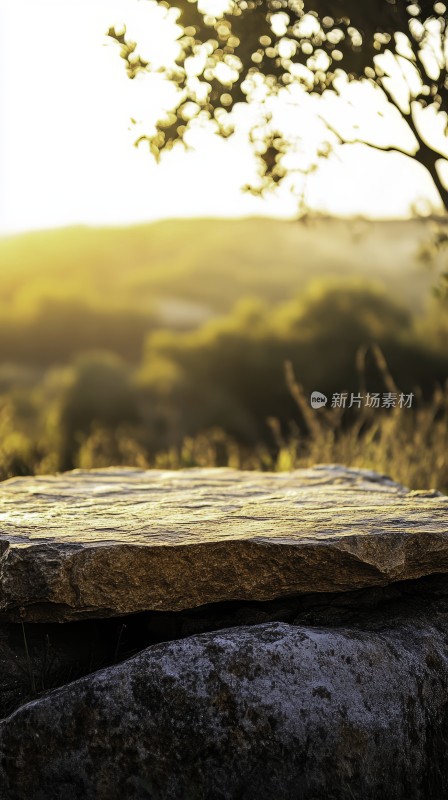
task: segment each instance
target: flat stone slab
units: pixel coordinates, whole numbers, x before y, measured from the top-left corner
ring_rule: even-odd
[[[11,479],[0,484],[0,616],[3,620],[45,622],[119,615],[146,610],[174,611],[226,600],[264,600],[301,593],[345,591],[448,572],[448,498],[436,492],[413,492],[376,473],[333,465],[286,473],[241,472],[229,469],[195,469],[164,471],[114,468],[90,471],[73,471],[62,475]]]

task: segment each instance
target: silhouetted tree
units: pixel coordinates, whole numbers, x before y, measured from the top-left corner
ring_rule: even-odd
[[[176,107],[160,120],[155,135],[144,135],[155,157],[178,141],[183,141],[197,120],[211,120],[222,136],[231,136],[234,131],[234,107],[240,103],[264,107],[264,124],[255,123],[250,133],[260,165],[260,191],[280,183],[289,173],[284,157],[294,145],[294,138],[279,129],[269,109],[269,101],[276,97],[293,99],[299,85],[315,96],[329,93],[343,99],[350,83],[361,80],[378,91],[401,116],[409,128],[399,142],[383,144],[372,139],[355,122],[350,131],[341,129],[324,114],[319,117],[327,133],[317,150],[317,155],[327,155],[335,144],[360,142],[380,150],[397,152],[413,157],[429,171],[444,206],[448,210],[448,190],[440,174],[440,162],[448,153],[448,33],[447,8],[443,2],[407,2],[403,0],[229,0],[221,12],[207,10],[206,0],[155,0],[167,13],[171,6],[179,8],[178,24],[183,27],[178,39],[179,50],[176,59],[161,70],[178,89]],[[126,32],[110,28],[108,34],[120,44],[129,77],[134,78],[140,71],[152,71],[152,64],[139,55],[138,44],[127,37]],[[433,113],[436,118],[431,127],[437,135],[427,138],[427,120]]]

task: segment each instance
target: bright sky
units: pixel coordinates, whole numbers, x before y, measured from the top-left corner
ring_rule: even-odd
[[[129,33],[149,47],[169,46],[161,28],[153,21],[147,0],[0,0],[0,233],[75,224],[117,224],[179,216],[293,215],[297,204],[289,194],[265,201],[240,192],[240,187],[249,180],[253,170],[250,151],[242,145],[208,136],[202,138],[195,153],[171,153],[157,167],[144,148],[133,148],[134,133],[128,129],[130,116],[153,118],[164,97],[156,84],[128,80],[116,46],[103,35],[109,26],[127,21]],[[413,201],[428,209],[431,202],[437,205],[437,195],[425,170],[404,157],[381,153],[356,145],[344,148],[344,155],[327,161],[309,183],[309,205],[334,214],[363,214],[383,217],[406,215]]]

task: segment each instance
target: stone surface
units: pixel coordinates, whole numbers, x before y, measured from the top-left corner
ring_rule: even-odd
[[[0,615],[3,620],[48,622],[125,614],[145,610],[178,610],[226,600],[261,600],[307,592],[337,592],[409,579],[437,572],[448,572],[448,497],[432,492],[411,492],[387,479],[369,471],[330,466],[284,474],[257,473],[207,469],[172,471],[144,471],[114,468],[100,471],[76,471],[52,477],[16,478],[0,484]]]
[[[446,599],[398,613],[378,613],[359,624],[314,627],[276,622],[209,633],[150,647],[122,664],[102,670],[27,704],[0,723],[0,780],[2,800],[239,800],[429,800],[445,800],[448,795],[448,604]]]
[[[365,625],[379,611],[384,614],[384,607],[405,609],[425,607],[436,598],[448,597],[448,575],[439,575],[387,586],[334,594],[320,593],[261,602],[249,601],[220,603],[177,612],[152,611],[117,617],[61,623],[6,623],[0,624],[0,718],[10,714],[21,705],[39,696],[42,692],[57,688],[86,675],[129,658],[151,645],[217,630],[277,621],[316,626]]]

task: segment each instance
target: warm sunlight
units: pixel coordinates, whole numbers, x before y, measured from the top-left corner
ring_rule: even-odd
[[[160,108],[169,103],[170,89],[158,76],[128,81],[113,42],[104,36],[109,25],[126,22],[129,35],[138,38],[142,53],[156,63],[172,56],[176,46],[173,35],[175,13],[162,22],[160,13],[146,0],[98,0],[94,3],[66,0],[0,0],[1,120],[1,163],[0,229],[3,233],[79,223],[98,224],[124,224],[131,221],[184,216],[232,216],[262,214],[294,217],[297,200],[285,189],[275,196],[262,200],[239,191],[253,175],[252,154],[245,143],[221,140],[205,133],[196,140],[196,151],[186,154],[181,150],[167,155],[157,167],[142,144],[139,149],[132,147],[135,135],[129,124],[131,116],[150,125]],[[413,203],[424,213],[437,204],[437,194],[425,170],[404,156],[370,151],[358,144],[336,151],[306,183],[309,206],[332,213],[373,215],[381,217],[407,215]],[[363,100],[368,124],[377,124],[370,113],[367,92]],[[211,174],[220,187],[220,193],[212,192]],[[349,124],[348,110],[340,121]],[[358,180],[362,172],[364,182],[361,190]],[[292,126],[296,111],[289,112]]]
[[[448,800],[448,0],[0,0],[0,800]]]

